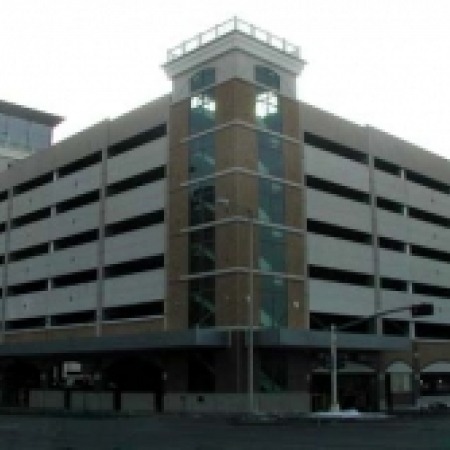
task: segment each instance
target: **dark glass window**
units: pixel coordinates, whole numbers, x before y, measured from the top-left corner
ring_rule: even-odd
[[[304,141],[307,146],[311,146],[331,153],[341,157],[355,161],[361,164],[368,164],[368,158],[367,154],[359,150],[353,148],[347,147],[333,141],[331,141],[320,136],[305,132],[304,135]]]
[[[282,122],[279,98],[277,94],[269,90],[262,89],[258,88],[256,94],[255,110],[256,122],[258,126],[277,132],[281,132],[282,128]]]
[[[420,379],[420,393],[425,396],[428,395],[446,395],[450,394],[450,374],[444,372],[440,373],[425,373],[421,374]]]
[[[190,187],[189,198],[189,225],[196,225],[212,221],[215,219],[215,187],[212,181],[195,185]]]
[[[259,392],[271,393],[276,392],[281,392],[287,389],[288,381],[288,368],[286,355],[277,351],[266,351],[261,354],[258,381]]]
[[[189,281],[189,327],[206,327],[215,325],[215,280],[212,276],[207,278],[197,279]]]
[[[214,134],[210,133],[201,136],[189,142],[189,179],[197,178],[206,176],[212,174],[215,170],[215,157]]]
[[[260,270],[271,272],[285,272],[285,234],[283,231],[267,227],[261,227],[259,231],[260,241],[260,245],[259,266]]]
[[[158,125],[151,128],[145,130],[137,134],[120,141],[114,144],[108,148],[108,157],[114,157],[122,153],[130,151],[138,147],[153,141],[161,138],[167,134],[167,123],[163,123]]]
[[[284,223],[285,207],[285,198],[284,187],[282,184],[265,179],[259,179],[259,211],[258,215],[260,220],[267,222]]]
[[[214,92],[213,90],[209,90],[192,97],[191,96],[190,109],[190,133],[193,134],[203,131],[214,126],[215,125],[216,107],[216,102]]]
[[[282,149],[282,143],[281,139],[268,133],[258,133],[258,169],[261,173],[281,178],[284,176],[284,161]]]
[[[287,287],[286,283],[283,279],[269,276],[265,276],[261,278],[261,294],[260,325],[266,327],[280,327],[287,326]]]
[[[211,271],[215,269],[215,228],[207,228],[199,230],[190,233],[189,238],[189,272],[194,273]]]
[[[216,363],[215,362],[215,354],[208,352],[209,353],[203,352],[192,352],[187,355],[188,377],[188,391],[190,392],[205,393],[214,392],[216,387],[215,382],[216,377],[215,372]],[[204,395],[198,395],[196,399],[200,404],[205,401]]]
[[[277,90],[281,89],[280,88],[280,76],[276,72],[269,68],[264,66],[257,65],[255,68],[255,81],[259,83]]]
[[[206,68],[201,70],[192,76],[190,80],[190,88],[191,92],[202,89],[215,83],[215,68]]]

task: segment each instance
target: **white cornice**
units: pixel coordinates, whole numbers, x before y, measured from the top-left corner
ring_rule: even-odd
[[[234,51],[240,51],[257,57],[281,68],[295,75],[300,74],[305,64],[304,60],[297,56],[283,52],[269,45],[239,31],[235,30],[184,55],[163,65],[164,70],[169,77],[173,78],[193,68],[224,54]]]

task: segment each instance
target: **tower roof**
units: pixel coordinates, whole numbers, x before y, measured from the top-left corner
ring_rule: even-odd
[[[305,64],[301,57],[300,47],[291,43],[284,39],[236,17],[228,20],[194,36],[167,51],[167,60],[163,67],[170,78],[177,75],[188,68],[197,65],[226,52],[237,49],[270,61],[295,74],[299,74]]]
[[[300,58],[300,47],[290,43],[283,38],[276,36],[269,32],[242,20],[237,17],[234,17],[222,23],[216,25],[204,32],[202,32],[174,47],[167,50],[167,61],[168,63],[189,53],[197,49],[202,46],[214,41],[229,33],[237,31],[247,35],[278,50],[294,57]]]

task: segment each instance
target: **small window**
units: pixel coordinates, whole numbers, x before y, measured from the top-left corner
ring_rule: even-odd
[[[215,83],[215,68],[206,68],[201,70],[195,74],[190,78],[190,88],[191,92],[193,92],[209,86]]]
[[[255,81],[259,83],[274,89],[279,90],[280,88],[280,76],[276,72],[269,68],[264,66],[257,65],[255,68]]]

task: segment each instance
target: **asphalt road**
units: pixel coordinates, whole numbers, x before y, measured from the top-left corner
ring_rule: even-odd
[[[162,416],[124,418],[87,418],[10,416],[2,415],[0,419],[0,450],[147,450],[151,449],[174,450],[184,449],[201,450],[244,450],[331,449],[375,449],[379,450],[405,449],[450,450],[450,417],[418,419],[395,419],[382,422],[362,423],[316,423],[297,421],[284,424],[248,425],[236,425],[222,418]]]

